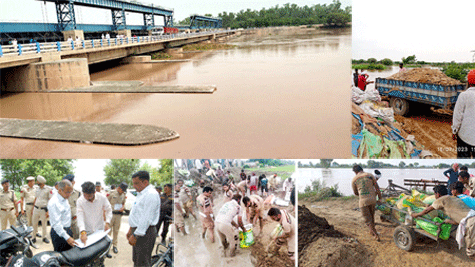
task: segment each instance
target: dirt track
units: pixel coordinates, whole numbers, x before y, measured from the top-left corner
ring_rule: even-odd
[[[357,266],[361,267],[378,266],[442,266],[446,267],[451,266],[463,267],[475,266],[474,262],[467,257],[464,250],[459,250],[454,238],[438,243],[428,238],[419,236],[414,251],[407,252],[398,248],[393,242],[393,232],[397,225],[393,223],[382,223],[379,218],[379,212],[376,213],[376,229],[381,235],[381,241],[377,242],[370,234],[363,222],[360,211],[354,210],[358,205],[358,200],[355,198],[350,200],[335,199],[318,202],[303,200],[299,200],[299,205],[305,205],[313,213],[326,219],[335,229],[347,236],[346,238],[322,237],[311,243],[299,257],[299,266]],[[303,262],[313,260],[308,265]]]

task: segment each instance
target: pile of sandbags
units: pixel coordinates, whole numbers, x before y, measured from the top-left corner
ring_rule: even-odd
[[[441,71],[437,69],[423,68],[416,68],[408,70],[399,72],[386,78],[389,79],[414,82],[436,84],[446,86],[459,85],[463,84],[461,82],[455,79],[449,77]]]
[[[392,158],[396,159],[405,158],[418,158],[424,148],[415,140],[414,136],[405,132],[401,124],[394,120],[394,114],[392,108],[388,108],[380,102],[369,101],[367,100],[358,105],[352,102],[352,149],[353,157],[360,158]]]

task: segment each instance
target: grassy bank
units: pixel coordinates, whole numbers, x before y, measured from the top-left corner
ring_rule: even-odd
[[[202,51],[215,50],[219,50],[230,49],[235,47],[235,45],[224,44],[220,43],[205,43],[207,44],[201,43],[197,43],[199,44],[192,44],[184,46],[183,49],[185,51]]]
[[[259,168],[249,168],[244,170],[247,172],[252,172],[254,171],[272,173],[278,173],[279,177],[281,177],[283,181],[284,180],[291,176],[295,171],[295,165],[285,165],[283,166]]]
[[[343,200],[347,200],[355,198],[355,196],[345,196],[340,192],[338,190],[338,184],[330,187],[326,187],[324,182],[318,180],[314,180],[311,184],[306,187],[303,193],[298,193],[298,199],[300,200],[319,201],[326,200],[334,198],[342,199]]]
[[[173,56],[164,52],[158,52],[151,55],[151,57],[152,60],[161,60],[173,58],[171,57]]]

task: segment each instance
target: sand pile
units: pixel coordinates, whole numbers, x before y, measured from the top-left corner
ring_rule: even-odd
[[[341,266],[370,266],[369,258],[369,254],[359,242],[349,237],[334,229],[325,218],[319,217],[312,213],[304,206],[298,206],[298,215],[299,231],[298,236],[299,266],[316,266],[320,267]]]
[[[458,85],[462,84],[461,82],[455,79],[451,78],[446,75],[441,71],[437,69],[421,68],[416,68],[405,71],[396,73],[386,78],[389,79],[414,82],[437,84],[445,86]]]

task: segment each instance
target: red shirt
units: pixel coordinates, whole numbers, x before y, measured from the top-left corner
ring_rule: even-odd
[[[358,87],[362,90],[364,91],[367,83],[366,82],[366,77],[363,75],[359,75],[358,80]]]

